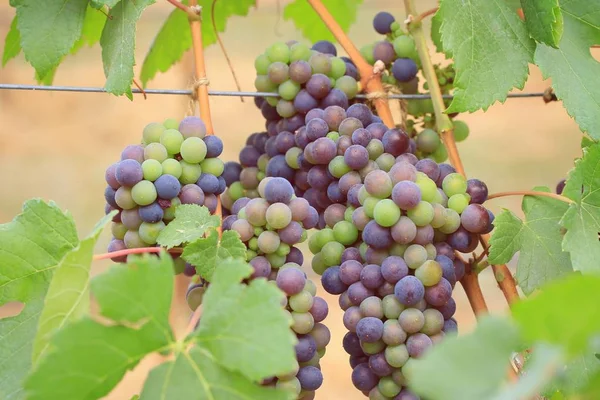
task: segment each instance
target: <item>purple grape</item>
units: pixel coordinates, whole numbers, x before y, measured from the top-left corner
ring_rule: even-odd
[[[131,159],[136,161],[141,164],[144,162],[144,147],[140,145],[129,145],[122,151],[121,156],[121,160]]]
[[[457,280],[458,281],[459,281],[464,277],[465,271],[465,264],[458,258],[456,258],[453,263],[454,263],[455,272]]]
[[[302,253],[299,249],[295,247],[291,247],[290,252],[286,257],[286,263],[291,262],[296,264],[301,265],[304,263],[304,258]]]
[[[407,388],[403,388],[393,399],[394,400],[421,400],[421,398],[408,389]]]
[[[269,160],[266,170],[266,175],[270,177],[280,177],[285,179],[289,181],[293,180],[295,172],[292,168],[288,166],[284,155],[277,155]]]
[[[327,317],[328,313],[328,305],[326,301],[321,297],[315,296],[313,300],[313,304],[309,311],[313,315],[314,321],[318,323],[322,321]]]
[[[414,154],[410,153],[406,153],[399,155],[396,159],[397,163],[404,162],[406,162],[413,165],[414,167],[418,161],[418,159]],[[440,164],[440,169],[442,165],[449,165],[447,164]],[[437,186],[441,186],[441,182],[440,184]]]
[[[149,205],[140,207],[139,206],[138,212],[140,217],[142,221],[149,223],[154,223],[158,222],[162,220],[164,215],[164,212],[160,205],[156,202]]]
[[[384,228],[379,225],[373,220],[368,223],[365,227],[362,233],[362,238],[364,242],[376,249],[383,249],[389,247],[393,242],[389,229]]]
[[[203,191],[195,184],[187,184],[182,187],[179,194],[179,198],[182,204],[192,204],[203,205],[205,200],[205,196]]]
[[[374,295],[373,291],[365,287],[361,281],[354,283],[347,288],[348,294],[348,298],[350,299],[351,303],[357,306],[364,300],[369,297]]]
[[[320,137],[315,140],[312,145],[311,152],[311,159],[317,164],[328,164],[336,155],[337,151],[337,147],[334,141],[328,138],[324,137]]]
[[[393,156],[397,156],[407,151],[409,142],[409,138],[406,133],[398,129],[389,129],[383,136],[382,141],[384,148],[385,152],[392,154]]]
[[[377,375],[381,377],[390,375],[393,371],[393,367],[388,364],[385,358],[385,354],[382,352],[373,355],[369,357],[369,366],[373,372]]]
[[[417,227],[415,238],[413,240],[414,244],[419,244],[424,246],[431,243],[433,240],[435,232],[431,225],[427,225],[422,227]]]
[[[293,104],[295,109],[300,113],[307,113],[311,110],[316,108],[318,105],[318,100],[309,94],[307,90],[303,89],[295,96]]]
[[[300,224],[295,221],[291,221],[286,227],[278,231],[279,236],[282,242],[288,244],[292,245],[297,243],[301,240],[302,234],[304,230]]]
[[[456,310],[456,304],[455,300],[451,297],[444,305],[433,307],[436,309],[441,313],[445,320],[449,319],[455,314]]]
[[[358,207],[360,206],[359,195],[360,188],[364,185],[360,184],[354,184],[348,191],[347,196],[347,200],[350,205],[354,207]]]
[[[356,333],[359,338],[362,342],[371,343],[375,342],[381,339],[383,335],[383,323],[380,319],[373,317],[365,317],[360,320],[356,326]]]
[[[240,210],[246,206],[251,200],[250,198],[246,197],[242,197],[235,201],[232,206],[231,209],[232,214],[238,214]]]
[[[352,105],[348,108],[346,112],[348,117],[352,117],[356,118],[361,121],[362,125],[366,127],[372,123],[372,113],[370,108],[363,104],[357,103]]]
[[[321,165],[314,165],[308,173],[308,182],[312,188],[319,190],[326,190],[327,186],[332,182],[332,178],[328,171],[327,166]]]
[[[330,183],[327,189],[327,197],[334,203],[344,203],[346,199],[346,197],[342,192],[339,187],[339,183],[335,181]]]
[[[391,25],[396,21],[392,14],[382,11],[375,15],[373,22],[373,26],[376,32],[383,35],[388,34],[392,32]]]
[[[340,278],[344,284],[349,285],[359,281],[361,276],[361,272],[363,268],[363,264],[358,261],[352,259],[343,262],[340,266]]]
[[[242,168],[240,164],[236,162],[231,161],[224,164],[224,170],[222,175],[228,187],[234,182],[239,181],[239,178]]]
[[[345,206],[341,204],[332,204],[326,208],[324,214],[324,218],[327,226],[333,228],[337,222],[344,220],[344,214],[346,210]]]
[[[261,107],[261,113],[266,120],[269,121],[277,120],[281,118],[278,113],[275,107],[272,106],[265,101]]]
[[[344,337],[342,342],[344,350],[351,356],[364,356],[364,353],[360,345],[360,340],[355,332],[347,332]]]
[[[247,167],[256,167],[258,159],[262,154],[253,146],[246,146],[240,151],[239,158],[240,162],[242,166]]]
[[[218,201],[219,201],[216,195],[212,194],[206,194],[205,197],[204,204],[208,209],[211,214],[215,213],[218,206]]]
[[[425,293],[424,297],[426,301],[430,304],[434,306],[441,306],[445,304],[451,297],[452,291],[452,287],[450,283],[442,277],[438,283],[425,289]]]
[[[454,251],[450,245],[445,242],[439,242],[434,244],[436,251],[437,255],[443,255],[447,257],[452,260],[454,260],[455,256]]]
[[[374,44],[373,51],[373,57],[375,61],[379,60],[383,62],[386,66],[391,64],[395,60],[396,56],[393,46],[390,42],[386,41],[380,41]]]
[[[330,78],[323,74],[318,73],[311,76],[311,77],[306,84],[306,89],[309,94],[314,98],[319,100],[325,98],[331,89],[331,82]]]
[[[347,194],[352,186],[357,184],[361,184],[362,179],[359,173],[354,171],[344,174],[339,180],[339,185],[340,189],[343,194]]]
[[[454,248],[458,251],[464,253],[469,253],[475,250],[478,245],[478,235],[469,232],[461,226],[458,230],[448,236],[447,240],[448,244]]]
[[[220,156],[223,150],[223,143],[221,139],[214,135],[209,135],[204,138],[204,141],[207,147],[207,151],[206,158],[214,158]]]
[[[359,170],[367,165],[369,160],[369,154],[365,147],[358,145],[352,145],[347,148],[344,154],[344,160],[347,165],[351,168],[355,170]]]
[[[279,151],[277,149],[276,140],[276,136],[274,136],[269,138],[265,144],[265,151],[268,157],[273,157],[277,155],[279,155]],[[257,161],[257,166],[258,164],[258,159]]]
[[[423,159],[419,160],[415,166],[417,170],[426,174],[429,178],[435,182],[439,179],[440,173],[440,169],[437,163],[430,159]]]
[[[206,129],[205,125],[199,117],[191,116],[189,117],[185,117],[180,123],[178,129],[181,134],[186,138],[191,137],[198,137],[203,138],[206,134]]]
[[[319,138],[326,136],[329,131],[329,127],[326,121],[320,118],[314,118],[307,123],[306,128],[307,137],[312,141],[314,141]]]
[[[353,260],[356,261],[361,262],[362,260],[359,249],[355,247],[348,247],[350,248],[346,248],[342,254],[341,261],[343,263],[347,261]]]
[[[487,200],[488,194],[488,190],[487,185],[483,182],[477,179],[469,179],[467,182],[467,192],[471,197],[470,203],[483,204]]]
[[[404,210],[408,210],[413,208],[417,206],[422,199],[421,195],[421,191],[418,185],[411,181],[404,180],[395,184],[391,194],[393,202],[399,207]]]
[[[287,268],[278,271],[276,280],[277,286],[289,296],[296,294],[302,291],[306,283],[306,277],[304,273],[300,270],[296,268]]]
[[[375,289],[382,285],[384,282],[380,267],[374,264],[367,264],[362,270],[360,274],[360,279],[364,286],[369,289]]]
[[[304,119],[304,115],[297,114],[289,118],[283,119],[286,123],[286,130],[290,131],[295,133],[299,128],[305,125]]]
[[[117,181],[116,176],[116,170],[118,163],[115,163],[110,165],[107,169],[105,173],[105,179],[108,185],[112,188],[116,190],[121,186],[119,182]]]
[[[383,278],[389,283],[394,284],[404,277],[408,275],[408,267],[402,257],[394,256],[388,256],[383,262],[381,266],[381,273]]]
[[[314,338],[310,335],[298,335],[298,342],[295,347],[296,357],[298,362],[302,363],[308,361],[314,357],[317,351],[317,347]]]
[[[212,194],[217,192],[219,189],[219,180],[215,175],[207,174],[203,173],[198,180],[196,184],[202,189],[204,193],[208,193]],[[167,176],[169,175],[164,175],[159,178],[159,181],[163,176]],[[156,186],[156,181],[155,184]]]
[[[479,204],[469,204],[463,211],[461,215],[461,222],[462,226],[468,231],[472,233],[482,233],[488,228],[489,222],[490,217],[486,208]]]
[[[456,172],[455,168],[450,165],[446,163],[442,163],[438,165],[440,172],[438,179],[436,180],[436,184],[438,187],[442,187],[442,183],[444,178],[448,175]]]
[[[116,190],[109,186],[108,185],[105,189],[104,196],[107,203],[114,208],[118,208],[119,207],[115,200],[115,196]]]
[[[450,333],[454,333],[458,331],[458,328],[456,320],[454,318],[450,318],[444,322],[443,332]]]
[[[289,203],[293,195],[293,188],[289,181],[285,179],[278,177],[273,177],[265,186],[265,199],[271,204],[279,202],[287,204]]]
[[[344,312],[343,319],[343,323],[346,328],[351,332],[355,332],[357,325],[363,316],[359,307],[357,306],[351,306]]]
[[[345,75],[353,78],[358,81],[360,80],[360,76],[359,75],[358,70],[354,64],[347,62],[346,63],[346,70]]]
[[[389,256],[389,253],[385,250],[376,250],[370,247],[368,247],[365,253],[365,261],[370,264],[376,264],[380,265],[385,259],[385,258]]]
[[[566,184],[566,179],[563,179],[558,182],[558,183],[555,190],[556,192],[556,194],[562,194],[563,191]],[[472,202],[476,202],[474,201],[473,200],[473,196],[469,191],[469,182],[472,180],[467,181],[467,185],[468,183],[467,191],[472,197]],[[487,187],[485,187],[486,191],[486,196],[485,196],[487,199]],[[484,185],[486,185],[482,183],[484,182],[480,182]],[[483,203],[483,202],[484,201],[480,202]]]
[[[324,108],[332,106],[338,106],[344,108],[348,108],[349,101],[347,95],[342,91],[334,87],[321,101],[320,106]]]
[[[312,74],[311,66],[307,61],[301,60],[296,60],[298,61],[293,61],[290,65],[288,70],[290,79],[298,84],[302,84],[307,82],[310,78]]]
[[[456,284],[456,274],[453,261],[445,255],[437,255],[435,259],[440,265],[442,268],[443,275],[441,276],[444,278],[453,286]]]
[[[143,173],[141,165],[138,161],[131,159],[126,159],[118,163],[116,167],[115,174],[116,179],[119,184],[125,186],[133,186],[139,182],[143,179]]]
[[[311,207],[310,209],[309,207],[309,214],[302,222],[303,227],[306,229],[311,229],[317,226],[319,219],[319,215],[315,208]]]
[[[407,349],[410,356],[414,358],[418,358],[423,355],[426,350],[433,345],[432,340],[426,335],[422,333],[415,333],[408,337],[406,344]]]
[[[262,277],[267,279],[271,272],[271,265],[266,258],[262,256],[259,256],[254,258],[249,262],[253,269],[253,274],[252,272],[251,279],[253,279]]]
[[[337,56],[337,50],[334,44],[326,40],[322,40],[315,42],[311,48],[313,50],[315,50],[321,53],[328,54],[335,56]]]
[[[379,122],[374,122],[369,125],[365,128],[371,133],[373,139],[383,140],[382,139],[384,135],[388,130],[388,127],[384,124]]]
[[[419,301],[423,299],[425,294],[425,290],[424,286],[419,279],[411,275],[409,275],[401,279],[396,283],[394,293],[397,299],[403,304],[407,306],[412,306],[416,305]]]
[[[408,82],[412,80],[416,77],[418,70],[417,64],[412,59],[408,58],[398,58],[393,62],[392,69],[392,74],[397,81],[402,82]]]
[[[354,385],[357,389],[363,392],[368,392],[376,386],[379,381],[379,377],[370,369],[368,363],[361,363],[356,366],[353,370],[351,378]]]
[[[326,269],[321,278],[321,280],[323,287],[328,293],[333,294],[340,294],[347,290],[348,286],[341,281],[340,274],[340,267],[336,266]]]
[[[229,230],[231,230],[231,227],[234,222],[238,219],[236,215],[230,215],[223,219],[222,226],[222,228],[224,231]]]
[[[191,265],[193,264],[186,263],[183,274],[188,277],[192,277],[192,276],[196,275],[196,271],[195,266]]]
[[[331,106],[327,107],[323,110],[323,120],[325,120],[329,127],[330,131],[337,131],[341,122],[347,117],[346,112],[344,108],[336,105]]]
[[[323,119],[324,117],[324,112],[322,109],[318,108],[314,108],[307,112],[306,116],[305,117],[305,124],[308,124],[309,121],[315,118],[318,118]]]
[[[123,250],[126,250],[127,248],[123,240],[113,239],[109,242],[107,249],[108,252],[110,253]],[[114,262],[121,263],[126,262],[127,257],[128,256],[124,255],[123,256],[113,257],[110,259]]]
[[[308,365],[300,368],[296,376],[300,383],[302,390],[307,391],[314,391],[318,389],[322,385],[323,381],[323,376],[320,370],[316,367]]]

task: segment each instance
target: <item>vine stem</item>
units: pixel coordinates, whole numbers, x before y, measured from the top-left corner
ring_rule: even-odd
[[[574,204],[575,202],[567,197],[557,194],[548,192],[534,191],[509,191],[505,192],[501,192],[488,195],[487,201],[496,198],[511,196],[539,196],[552,198],[570,204]]]
[[[324,5],[321,0],[307,0],[349,56],[359,71],[361,78],[361,86],[369,93],[378,93],[385,94],[385,92],[379,74],[374,72],[373,68],[362,56],[359,51]],[[376,96],[373,100],[378,114],[384,124],[390,128],[395,126],[392,114],[386,96]]]
[[[420,22],[425,18],[434,14],[438,11],[439,7],[435,7],[433,8],[428,10],[422,13],[415,18],[411,21],[412,23],[419,22]]]
[[[97,254],[93,256],[93,260],[97,260],[108,259],[117,257],[126,256],[132,254],[154,253],[158,253],[166,249],[160,247],[151,247],[147,248],[138,248],[126,249],[112,252]],[[183,252],[183,250],[179,248],[173,248],[167,251],[171,253],[179,254]]]

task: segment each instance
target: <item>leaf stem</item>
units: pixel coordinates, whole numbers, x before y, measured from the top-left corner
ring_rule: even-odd
[[[356,66],[359,71],[361,78],[361,86],[369,93],[384,94],[381,96],[374,96],[373,101],[379,116],[385,125],[392,129],[395,125],[392,115],[379,74],[374,72],[373,68],[362,56],[356,47],[320,0],[307,0],[349,56]]]
[[[530,191],[524,190],[526,191],[511,191],[495,193],[488,196],[487,200],[490,200],[496,198],[511,196],[539,196],[552,198],[564,202],[568,204],[574,204],[574,201],[564,196],[557,194],[548,192],[534,191]]]
[[[428,10],[422,13],[412,20],[411,22],[414,23],[420,22],[425,18],[436,13],[438,11],[439,7],[435,7],[433,8]]]
[[[468,271],[460,281],[464,289],[470,304],[476,316],[483,315],[489,313],[489,311],[478,280],[478,275],[473,271]]]
[[[154,253],[158,253],[166,249],[160,247],[148,247],[144,248],[138,248],[126,249],[112,252],[97,254],[93,256],[93,260],[98,260],[114,258],[118,257],[125,256],[132,254]],[[169,253],[179,254],[183,252],[183,249],[179,248],[173,248],[168,250]]]

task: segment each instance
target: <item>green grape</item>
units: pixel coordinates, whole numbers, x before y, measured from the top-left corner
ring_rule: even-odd
[[[418,149],[427,153],[432,153],[436,151],[440,145],[441,141],[439,136],[437,132],[428,128],[423,130],[417,135],[416,142]]]
[[[180,149],[181,156],[186,162],[191,163],[198,163],[202,162],[205,158],[207,153],[207,147],[205,143],[201,138],[195,137],[189,137],[182,142]]]
[[[366,148],[369,154],[369,158],[372,160],[375,160],[383,154],[384,154],[384,148],[383,143],[379,140],[375,139],[374,141],[373,139],[367,144]]]
[[[250,250],[257,251],[258,249],[258,241],[257,237],[252,237],[248,242],[248,247]]]
[[[469,203],[469,199],[466,194],[457,194],[450,196],[450,197],[448,201],[448,207],[453,210],[457,212],[459,214],[461,214],[466,207],[467,207]]]
[[[316,254],[321,251],[322,247],[319,242],[318,237],[320,231],[316,231],[315,233],[311,234],[308,240],[308,245],[309,249],[312,254]]]
[[[180,257],[177,258],[173,260],[174,274],[177,275],[181,274],[183,273],[185,269],[186,263],[184,259]]]
[[[164,221],[160,221],[156,223],[151,223],[143,222],[140,226],[138,232],[141,239],[145,242],[149,244],[155,244],[160,233],[165,227]]]
[[[399,58],[413,58],[416,53],[416,48],[414,40],[412,37],[403,35],[396,38],[392,43],[394,50],[396,54]]]
[[[298,158],[303,152],[303,150],[298,147],[292,147],[287,152],[286,151],[285,158],[287,165],[294,169],[299,169],[300,167],[298,162]]]
[[[421,201],[417,206],[407,211],[407,216],[414,222],[416,226],[421,227],[428,225],[431,223],[434,217],[434,210],[432,205],[426,201]]]
[[[290,49],[290,60],[291,62],[300,60],[307,61],[309,60],[311,55],[312,55],[310,47],[304,44],[300,43],[295,43],[297,44],[292,45]]]
[[[319,354],[316,351],[314,355],[310,360],[309,360],[300,364],[301,367],[310,366],[315,366],[315,367],[319,365],[320,358],[321,358]]]
[[[138,248],[147,247],[150,245],[149,244],[143,241],[140,237],[137,231],[128,230],[125,235],[123,240],[127,248]]]
[[[446,145],[441,144],[440,145],[431,155],[434,160],[439,163],[441,163],[447,160],[448,156],[447,150],[445,146]]]
[[[446,215],[445,222],[443,226],[439,228],[439,231],[445,234],[449,234],[455,232],[459,228],[461,223],[460,216],[455,210],[448,208],[446,211]]]
[[[149,143],[144,149],[144,156],[145,160],[152,159],[156,160],[162,163],[164,161],[168,158],[168,153],[166,148],[162,144],[158,143]]]
[[[364,211],[366,215],[370,218],[374,218],[374,211],[376,207],[380,200],[379,198],[368,196],[365,200],[363,206]]]
[[[338,155],[329,163],[328,168],[329,172],[336,178],[340,178],[347,173],[351,171],[351,168],[346,164],[344,160],[344,156]]]
[[[382,304],[384,315],[388,320],[397,319],[402,311],[406,308],[393,294],[385,296],[382,301]]]
[[[277,229],[282,229],[286,227],[291,221],[292,215],[290,208],[286,204],[282,203],[274,203],[267,208],[266,213],[266,221],[272,228]]]
[[[285,264],[286,258],[285,256],[281,256],[275,253],[271,253],[273,254],[267,254],[266,257],[270,264],[271,264],[272,268],[276,269],[279,268]]]
[[[256,72],[259,75],[266,75],[268,71],[268,68],[271,62],[268,57],[264,54],[262,54],[257,57],[256,58],[254,64]]]
[[[400,344],[396,346],[388,346],[385,350],[385,358],[388,363],[393,367],[398,368],[402,367],[409,359],[409,354],[405,344]]]
[[[111,232],[114,237],[114,238],[122,240],[124,238],[126,231],[127,233],[127,228],[121,223],[117,223],[113,222],[111,226]]]
[[[408,246],[404,254],[404,259],[409,268],[416,269],[422,265],[426,261],[428,257],[427,250],[422,246],[417,244],[413,244]]]
[[[270,231],[263,231],[258,238],[258,243],[259,249],[263,252],[267,254],[274,253],[278,248],[280,244],[280,239],[278,235],[274,232]]]
[[[309,311],[313,304],[313,295],[307,291],[302,291],[294,295],[290,296],[288,303],[290,307],[293,311],[301,313],[305,313]]]
[[[178,129],[179,125],[179,121],[177,119],[173,118],[167,118],[163,123],[163,124],[167,130],[170,129]]]
[[[442,269],[439,263],[435,261],[431,260],[427,260],[415,270],[415,276],[422,282],[424,286],[432,286],[438,283],[442,276]]]
[[[324,272],[328,267],[324,262],[322,254],[319,252],[315,254],[314,255],[311,261],[311,266],[314,272],[319,275],[322,275]]]
[[[165,221],[169,221],[174,219],[175,217],[175,212],[177,208],[181,203],[181,202],[178,197],[174,197],[176,198],[171,199],[171,204],[168,208],[164,209],[164,214],[163,218]]]
[[[396,384],[391,377],[381,377],[377,387],[381,393],[385,398],[391,398],[397,395],[401,391],[401,387]]]
[[[236,181],[231,184],[228,191],[231,198],[234,201],[244,196],[244,189],[240,182]]]
[[[430,202],[434,200],[437,196],[436,194],[437,190],[437,186],[435,182],[428,177],[427,175],[422,172],[418,171],[417,173],[417,177],[415,182],[419,187],[421,191],[422,200]]]
[[[333,229],[334,236],[336,241],[346,246],[348,246],[356,242],[358,238],[358,229],[350,222],[345,220],[337,222],[334,226]]]
[[[115,200],[118,206],[123,209],[127,210],[135,208],[137,205],[133,199],[131,192],[131,188],[122,186],[115,192]]]
[[[317,288],[315,284],[312,280],[308,279],[307,279],[304,287],[303,290],[309,292],[313,297],[316,296]],[[298,268],[299,266],[295,267]]]
[[[289,245],[285,243],[280,243],[279,247],[278,248],[275,253],[276,254],[282,256],[287,256],[290,252],[291,250],[290,245]]]
[[[162,167],[161,163],[159,161],[152,159],[148,159],[150,160],[146,160],[142,163],[142,167],[144,179],[151,181],[155,181],[157,179],[163,174]]]
[[[390,26],[390,28],[392,31],[396,36],[396,37],[404,35],[404,33],[401,29],[401,24],[396,21],[394,21]]]
[[[382,340],[379,340],[375,342],[361,342],[360,345],[364,353],[368,355],[373,355],[379,353],[385,349],[386,345]]]
[[[424,246],[427,251],[428,256],[428,260],[433,260],[435,259],[437,255],[437,251],[436,246],[431,243],[429,243]]]
[[[288,118],[296,114],[296,110],[294,106],[292,101],[285,100],[283,99],[279,99],[276,106],[277,113],[282,117],[284,118]]]
[[[456,194],[462,194],[466,193],[467,185],[466,180],[464,176],[458,173],[451,173],[444,178],[442,182],[442,188],[447,196],[450,197]]]
[[[375,296],[370,296],[363,300],[359,306],[361,313],[364,317],[373,317],[381,319],[383,318],[384,314],[383,312],[382,301],[379,297]]]
[[[338,79],[345,75],[346,71],[346,66],[345,61],[340,58],[336,57],[332,57],[330,58],[331,64],[331,69],[329,75],[331,77],[337,80]]]
[[[164,132],[165,128],[163,124],[153,122],[147,125],[146,126],[143,131],[143,141],[147,144],[159,142],[161,134]]]
[[[408,246],[409,245],[405,244],[394,243],[390,249],[390,255],[403,257],[404,254]]]
[[[172,159],[171,158],[164,160],[161,165],[162,167],[162,173],[171,175],[178,179],[181,177],[182,171],[182,167],[180,163],[176,159]]]
[[[318,238],[318,242],[321,248],[326,244],[330,242],[335,241],[335,236],[333,230],[333,229],[327,227],[317,232]]]
[[[160,139],[160,143],[164,146],[169,154],[179,154],[181,146],[184,140],[183,136],[178,130],[174,129],[166,129],[162,134]]]
[[[185,185],[186,184],[193,184],[197,182],[201,175],[202,169],[200,165],[196,164],[191,164],[185,161],[186,160],[181,160],[180,163],[182,170],[181,176],[179,178],[180,182]]]
[[[406,386],[406,379],[403,374],[402,371],[402,369],[398,368],[393,371],[391,376],[395,383],[401,386]]]
[[[464,140],[468,137],[469,133],[469,129],[468,125],[464,122],[459,120],[454,120],[453,123],[454,128],[453,132],[454,136],[456,142],[460,142]]]
[[[312,314],[307,312],[303,313],[295,312],[291,313],[293,321],[291,327],[293,331],[299,334],[308,334],[313,328],[315,323]]]
[[[432,227],[436,229],[439,228],[445,224],[446,218],[446,211],[445,207],[440,204],[436,202],[437,203],[433,204],[434,215],[433,219],[430,223]]]
[[[277,85],[272,82],[267,75],[257,75],[255,79],[254,83],[256,90],[262,92],[277,92]],[[278,98],[270,97],[266,97],[266,99],[273,107],[276,103]],[[275,102],[275,104],[272,104],[273,99]]]
[[[148,205],[152,203],[156,200],[157,196],[156,188],[152,182],[145,180],[143,180],[134,185],[131,191],[131,195],[133,199],[138,205],[143,206]]]
[[[329,266],[340,265],[341,261],[341,256],[346,247],[343,244],[333,241],[326,244],[322,247],[321,253],[323,257],[323,262]]]
[[[364,205],[365,200],[370,196],[366,189],[363,184],[363,186],[360,187],[358,195],[358,198],[361,205]]]
[[[339,133],[335,131],[331,131],[325,136],[328,138],[334,141],[334,142],[338,140],[340,136],[340,134]]]
[[[420,332],[427,334],[425,335],[431,336],[437,334],[442,330],[444,323],[444,318],[440,311],[433,309],[426,309],[423,313],[425,319],[425,323]]]
[[[332,65],[331,61],[328,55],[316,52],[310,57],[309,62],[312,68],[314,74],[318,73],[326,75],[329,75],[331,71]]]
[[[291,80],[287,80],[281,84],[278,88],[278,92],[283,99],[288,100],[293,100],[300,90],[301,89],[301,85]]]
[[[351,206],[347,206],[346,210],[344,213],[344,220],[350,223],[352,223],[352,215],[355,209],[355,208]]]
[[[285,63],[289,63],[290,59],[290,49],[286,43],[278,42],[273,44],[267,49],[265,53],[271,62],[277,62],[277,61]]]
[[[274,386],[278,389],[292,393],[295,397],[301,394],[301,385],[298,379],[294,376],[287,380],[278,379]]]
[[[384,172],[389,172],[391,168],[395,163],[396,161],[394,156],[388,153],[383,153],[385,154],[380,155],[375,161],[381,170],[386,171]]]
[[[364,242],[359,245],[359,252],[363,260],[364,259],[366,258],[366,252],[368,248],[368,245]]]
[[[408,100],[407,103],[407,113],[416,117],[423,115],[423,110],[421,106],[421,104],[422,100]]]
[[[256,237],[260,236],[261,233],[264,232],[265,228],[264,230],[262,227],[254,227],[254,234]],[[264,224],[266,224],[266,221],[267,220],[263,219],[265,221]],[[252,223],[248,218],[248,221]],[[245,210],[245,207],[242,209]],[[267,206],[264,207],[268,207],[268,204]],[[247,220],[247,215],[246,218]]]
[[[374,65],[375,61],[373,54],[374,47],[374,43],[363,46],[359,49],[361,54],[369,64]]]
[[[357,94],[359,90],[359,86],[357,82],[353,77],[346,75],[336,79],[335,83],[333,87],[344,92],[349,99],[353,99]]]
[[[386,227],[390,227],[396,223],[400,218],[401,212],[398,206],[390,199],[383,199],[378,201],[374,209],[373,216],[376,222],[381,226]]]
[[[224,165],[223,161],[218,158],[207,158],[200,164],[202,172],[216,176],[221,176],[224,170]]]

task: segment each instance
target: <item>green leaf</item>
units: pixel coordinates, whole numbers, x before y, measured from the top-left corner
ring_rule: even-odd
[[[141,395],[141,400],[188,399],[209,400],[218,399],[243,400],[289,400],[294,397],[292,393],[282,390],[276,390],[258,385],[237,373],[233,373],[220,366],[209,352],[201,348],[192,348],[189,353],[183,352],[179,354],[175,360],[160,365],[151,370],[143,388]]]
[[[90,305],[89,290],[90,270],[92,262],[94,247],[103,229],[118,211],[114,211],[101,219],[89,236],[81,241],[78,247],[68,253],[58,266],[50,283],[45,299],[45,303],[39,321],[38,331],[33,344],[33,363],[47,350],[49,339],[55,332],[67,323],[82,317],[89,312]]]
[[[211,215],[207,207],[188,204],[178,206],[175,212],[175,219],[168,224],[160,233],[157,240],[158,244],[169,249],[184,243],[192,242],[199,238],[203,237],[208,230],[220,226],[220,216]]]
[[[0,306],[14,301],[26,304],[20,315],[0,319],[0,397],[4,399],[14,399],[23,397],[21,385],[32,364],[32,345],[38,325],[38,321],[44,305],[43,299],[48,288],[52,274],[64,256],[78,245],[76,228],[70,215],[62,212],[54,203],[46,203],[40,200],[29,200],[24,204],[22,213],[9,223],[0,225],[0,292]]]
[[[313,42],[320,40],[328,40],[335,43],[336,39],[314,10],[306,0],[295,0],[284,8],[283,14],[284,20],[292,20],[297,29],[301,31],[304,37]],[[323,0],[322,3],[329,11],[344,31],[348,31],[349,27],[355,22],[359,5],[362,4],[363,0]]]
[[[591,351],[576,357],[565,366],[564,370],[553,379],[552,386],[552,391],[562,393],[570,396],[579,393],[585,393],[590,385],[593,385],[594,379],[600,375],[600,362]],[[589,399],[597,399],[598,397]]]
[[[462,0],[442,0],[436,17],[442,19],[441,31],[444,50],[454,57],[456,73],[454,98],[447,111],[450,113],[486,109],[496,101],[504,102],[510,90],[515,87],[522,89],[528,75],[528,63],[532,61],[535,43],[529,36],[524,24],[503,0],[473,0],[466,2]]]
[[[495,317],[483,317],[472,334],[456,337],[450,337],[430,349],[423,358],[411,361],[410,368],[406,373],[409,386],[418,394],[430,400],[445,400],[450,399],[473,400],[489,399],[498,391],[504,380],[509,363],[509,359],[514,350],[519,344],[519,337],[517,328],[506,319]]]
[[[431,26],[431,33],[430,33],[432,41],[435,46],[437,51],[442,53],[444,52],[442,42],[441,34],[440,30],[442,22],[441,18],[438,17],[438,13],[436,12],[432,19]]]
[[[586,350],[590,345],[590,340],[600,332],[600,307],[574,306],[590,304],[590,299],[600,293],[600,277],[574,274],[564,279],[551,283],[543,288],[539,294],[524,301],[514,304],[512,308],[512,315],[518,323],[525,338],[532,342],[539,341],[562,346],[570,356],[574,356]]]
[[[99,9],[105,6],[106,6],[110,9],[114,7],[120,0],[91,0],[90,3],[91,6],[97,9]]]
[[[289,326],[291,322],[281,304],[283,294],[274,284],[263,279],[255,279],[248,285],[239,284],[241,280],[250,276],[252,268],[242,260],[229,260],[224,262],[215,271],[212,282],[207,289],[203,301],[203,312],[200,325],[194,335],[198,345],[206,349],[227,369],[240,372],[245,376],[256,381],[272,376],[288,373],[294,369],[296,338]]]
[[[9,60],[17,56],[21,52],[20,37],[20,33],[17,27],[18,18],[15,16],[12,21],[8,32],[5,38],[3,55],[2,58],[2,66],[5,66]]]
[[[191,47],[192,43],[191,33],[187,14],[178,9],[174,9],[169,16],[161,28],[154,40],[150,49],[147,54],[142,66],[140,77],[143,86],[145,87],[148,81],[154,78],[157,72],[166,72],[169,68],[180,60],[185,52]]]
[[[54,68],[58,65],[63,57],[68,54],[74,44],[80,38],[87,4],[87,0],[45,0],[42,8],[38,0],[14,0],[14,4],[17,9],[18,27],[21,38],[21,43],[26,59],[33,66],[40,77],[44,77]]]
[[[50,348],[25,383],[28,399],[98,399],[109,393],[129,370],[135,367],[143,357],[152,352],[166,350],[172,343],[172,332],[163,332],[164,326],[168,326],[168,314],[173,284],[172,261],[169,255],[163,254],[159,257],[149,256],[133,258],[130,262],[113,266],[110,271],[95,278],[92,282],[92,292],[98,301],[102,315],[112,321],[109,326],[88,317],[67,325],[52,338]]]
[[[505,3],[509,6],[511,10],[516,11],[520,9],[521,9],[521,0],[505,0]]]
[[[135,64],[135,58],[134,54],[137,22],[145,8],[155,2],[155,0],[122,0],[111,8],[111,14],[114,19],[107,20],[101,36],[100,43],[102,47],[102,56],[104,67],[104,72],[107,79],[105,87],[108,92],[117,95],[125,94],[132,100],[131,85],[134,75],[133,67]]]
[[[586,136],[582,136],[581,143],[581,148],[583,149],[597,143],[597,141],[593,140]]]
[[[570,173],[563,194],[577,203],[571,204],[560,223],[567,229],[562,245],[564,250],[570,252],[573,268],[584,273],[600,272],[598,261],[600,256],[600,242],[598,237],[600,230],[600,144],[595,144],[583,149],[583,158],[576,161],[574,169]]]
[[[557,48],[563,32],[563,19],[558,0],[521,0],[526,25],[532,38],[541,43],[544,43],[552,47]]]
[[[184,260],[196,267],[196,272],[203,278],[210,282],[215,269],[225,260],[231,258],[237,258],[245,260],[246,251],[246,247],[240,238],[238,233],[231,230],[223,232],[221,239],[219,241],[219,235],[217,231],[213,229],[206,238],[200,238],[193,242],[188,244],[184,249],[182,256]]]
[[[563,238],[559,222],[569,206],[562,201],[540,196],[524,196],[522,206],[525,215],[525,222],[521,221],[518,217],[508,210],[504,210],[494,221],[495,228],[490,242],[491,246],[489,260],[490,264],[499,264],[508,263],[516,251],[520,251],[516,274],[516,278],[523,291],[527,296],[546,283],[564,276],[574,271],[571,264],[569,253],[562,250],[561,245]],[[535,191],[550,192],[547,187],[535,187]]]
[[[600,82],[597,78],[600,74],[600,65],[592,56],[590,52],[590,46],[600,43],[600,3],[587,0],[560,1],[564,24],[564,33],[557,49],[543,44],[538,45],[535,55],[535,62],[540,68],[545,78],[551,78],[553,88],[557,97],[562,101],[567,111],[579,125],[581,130],[587,133],[596,140],[600,139]]]
[[[86,45],[91,47],[99,41],[107,19],[106,15],[90,6],[88,6],[86,12],[82,30],[82,34],[79,40],[74,45],[70,51],[71,55],[76,53],[85,45]]]

